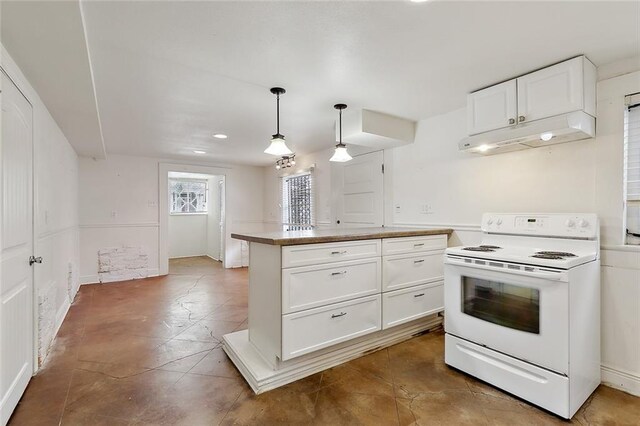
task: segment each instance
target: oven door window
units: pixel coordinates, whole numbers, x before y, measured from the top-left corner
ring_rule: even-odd
[[[474,317],[502,326],[531,333],[539,334],[540,328],[540,293],[538,289],[524,287],[481,279],[462,276],[462,308],[463,312]]]

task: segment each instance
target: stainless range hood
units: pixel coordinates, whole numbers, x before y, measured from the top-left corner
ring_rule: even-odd
[[[515,126],[482,133],[468,137],[460,141],[458,145],[460,151],[488,155],[531,148],[539,147],[591,138],[595,136],[595,118],[583,111],[577,111],[548,118],[520,124]]]

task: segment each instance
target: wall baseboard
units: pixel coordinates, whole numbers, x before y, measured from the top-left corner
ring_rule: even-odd
[[[94,275],[88,275],[80,277],[80,284],[82,285],[105,284],[109,284],[121,282],[125,281],[129,281],[131,280],[112,281],[105,283],[100,282],[98,274]],[[149,274],[146,278],[150,278],[160,276],[158,267],[154,269],[148,269]],[[143,277],[139,279],[144,279]]]
[[[601,367],[601,381],[603,384],[613,388],[618,389],[636,396],[640,396],[640,376],[630,373],[622,371],[603,365]]]
[[[169,260],[174,259],[179,259],[195,257],[210,257],[209,255],[202,253],[204,254],[197,254],[181,256],[175,256],[169,257]]]

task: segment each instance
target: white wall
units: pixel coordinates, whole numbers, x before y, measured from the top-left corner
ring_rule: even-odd
[[[168,225],[169,245],[169,258],[174,258],[206,255],[208,251],[208,214],[183,214],[181,215],[169,215]]]
[[[632,69],[607,65],[607,79],[598,83],[597,135],[595,139],[484,157],[458,152],[457,142],[466,135],[466,112],[464,108],[419,122],[414,144],[385,151],[385,221],[388,226],[445,226],[455,228],[448,245],[476,244],[481,238],[479,224],[482,213],[489,211],[516,212],[596,212],[601,219],[602,247],[602,348],[603,381],[640,395],[640,247],[623,247],[623,131],[624,95],[640,91],[640,72],[629,72],[640,69],[640,59],[625,61]],[[265,168],[265,216],[271,220],[279,216],[277,175],[272,168]],[[297,159],[300,164],[315,162],[318,170],[326,170],[330,165],[325,151]],[[324,201],[330,192],[330,180],[320,179],[318,183],[319,212],[323,216],[327,210]],[[421,214],[421,204],[430,204],[433,214]]]
[[[77,155],[33,88],[3,47],[2,49],[1,65],[33,106],[34,158],[34,230],[35,238],[34,255],[43,257],[44,263],[35,267],[35,289],[40,315],[38,321],[39,363],[43,361],[58,329],[61,324],[76,293],[79,285],[78,208],[78,160]]]
[[[159,164],[176,162],[157,158],[111,155],[105,160],[95,160],[88,158],[80,157],[80,244],[81,250],[80,267],[81,283],[98,282],[97,251],[101,248],[126,245],[143,247],[149,256],[149,275],[157,275],[159,270],[159,208]],[[263,191],[263,167],[234,166],[225,166],[226,190],[226,226],[225,245],[226,267],[239,267],[248,265],[248,258],[241,242],[230,238],[232,232],[245,232],[263,229]],[[206,166],[214,165],[199,163]]]

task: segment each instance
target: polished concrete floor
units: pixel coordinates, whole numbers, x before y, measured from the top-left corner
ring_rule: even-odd
[[[231,331],[245,328],[247,316],[247,270],[223,270],[218,263],[205,258],[172,260],[169,276],[112,284],[83,286],[69,312],[43,368],[33,379],[10,421],[11,425],[194,425],[233,424],[273,425],[287,424],[440,425],[539,425],[568,423],[446,366],[443,362],[443,332],[432,332],[258,396],[253,394],[220,348],[221,336]],[[571,422],[586,425],[636,425],[640,423],[640,399],[602,385]]]

